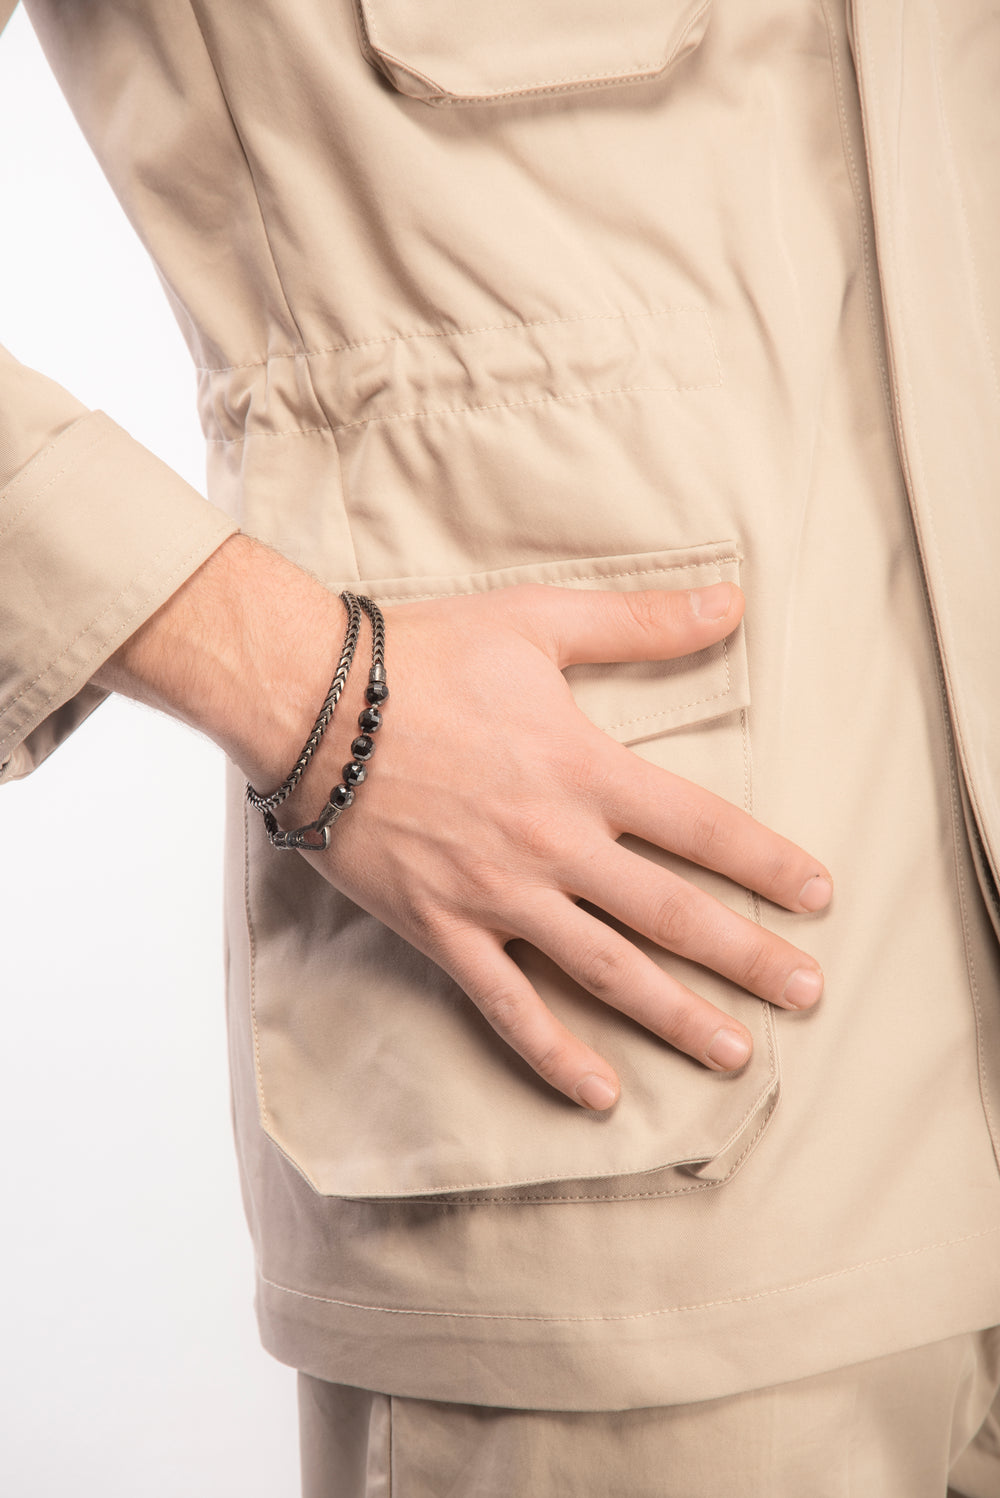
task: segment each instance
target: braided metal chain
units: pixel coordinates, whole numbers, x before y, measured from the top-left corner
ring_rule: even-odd
[[[269,841],[276,849],[320,851],[329,847],[332,826],[354,801],[356,789],[364,780],[375,745],[371,736],[382,724],[381,709],[389,695],[384,661],[385,627],[382,611],[370,598],[344,590],[340,595],[348,614],[348,625],[337,670],[314,726],[292,770],[276,791],[264,797],[247,782],[246,795],[247,802],[261,811]],[[369,617],[372,631],[372,661],[365,695],[368,706],[360,712],[357,723],[362,732],[351,744],[352,759],[343,768],[344,780],[331,789],[326,803],[314,821],[301,827],[284,831],[279,828],[273,809],[284,802],[300,780],[333,716],[354,658],[359,637],[362,611]]]
[[[365,694],[367,705],[358,716],[358,728],[362,731],[351,744],[352,759],[343,768],[343,780],[331,789],[325,804],[314,821],[298,828],[281,830],[271,809],[263,807],[265,828],[272,847],[277,849],[319,852],[329,847],[332,826],[354,801],[357,789],[367,777],[367,765],[375,750],[374,736],[382,724],[381,708],[389,697],[384,661],[385,629],[382,612],[371,599],[361,595],[356,601],[368,616],[372,627],[372,662]]]
[[[371,598],[360,594],[359,601],[371,623],[373,639],[372,646],[372,665],[369,675],[369,682],[385,681],[384,651],[385,647],[385,621],[380,609]]]
[[[266,813],[283,803],[298,784],[333,716],[334,711],[344,688],[356,649],[360,633],[362,604],[352,592],[344,590],[340,595],[348,614],[348,624],[340,659],[328,692],[309,736],[291,771],[279,787],[269,795],[262,795],[248,782],[246,788],[246,800],[253,807]],[[384,650],[384,625],[381,644]],[[371,600],[364,600],[366,606]]]

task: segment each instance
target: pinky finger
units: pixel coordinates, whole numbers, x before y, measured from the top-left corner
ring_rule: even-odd
[[[508,956],[499,937],[478,932],[470,935],[462,950],[436,956],[501,1037],[545,1081],[579,1105],[601,1112],[616,1103],[620,1092],[619,1078],[603,1058],[573,1034],[547,1007],[512,958]]]

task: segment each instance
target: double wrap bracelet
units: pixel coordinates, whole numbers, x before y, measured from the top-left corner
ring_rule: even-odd
[[[381,707],[389,697],[384,660],[385,630],[383,614],[371,598],[344,590],[340,595],[347,612],[347,627],[341,654],[331,685],[305,745],[285,780],[271,794],[263,795],[247,782],[246,801],[261,812],[270,842],[274,848],[322,852],[329,846],[332,826],[354,800],[357,788],[363,783],[376,745],[373,736],[382,725]],[[351,759],[342,769],[343,780],[331,789],[326,803],[314,821],[296,829],[280,830],[274,812],[296,788],[331,722],[352,665],[360,633],[362,611],[369,617],[372,630],[372,660],[365,695],[368,706],[359,713],[358,726],[362,731],[351,743]]]

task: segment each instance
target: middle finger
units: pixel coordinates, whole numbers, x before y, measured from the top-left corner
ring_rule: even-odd
[[[606,741],[601,747],[616,771],[606,777],[602,811],[617,832],[630,832],[655,845],[718,872],[790,910],[813,913],[827,904],[833,885],[825,867],[805,850],[706,788],[655,765],[623,747]]]
[[[817,961],[783,938],[734,911],[676,873],[614,842],[595,850],[593,857],[580,861],[571,892],[668,950],[713,970],[761,998],[786,1008],[801,1009],[816,1003],[822,993],[823,977]]]

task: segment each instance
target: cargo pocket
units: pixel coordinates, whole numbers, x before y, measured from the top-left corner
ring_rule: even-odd
[[[493,0],[355,0],[359,31],[364,56],[403,94],[434,105],[484,104],[642,82],[659,78],[698,45],[707,25],[711,0],[620,0],[612,7],[603,0],[511,0],[499,5]]]
[[[735,1170],[759,1136],[776,1102],[778,1070],[769,1006],[711,972],[687,963],[629,931],[629,936],[657,962],[745,1024],[754,1036],[753,1059],[738,1075],[714,1073],[583,991],[538,951],[519,941],[509,948],[553,1011],[614,1064],[622,1080],[622,1099],[609,1114],[587,1113],[548,1086],[505,1044],[443,970],[323,881],[305,861],[271,850],[256,816],[247,825],[252,1014],[260,1117],[263,1128],[320,1194],[370,1198],[449,1194],[491,1200],[500,1192],[526,1200],[689,1191],[720,1182]],[[748,676],[742,629],[717,646],[673,662],[573,667],[566,673],[579,705],[602,729],[657,765],[695,780],[735,803],[749,807]],[[738,549],[726,542],[638,556],[537,564],[458,578],[365,584],[384,603],[476,592],[523,582],[627,590],[699,586],[740,577]],[[729,882],[632,838],[637,853],[674,868],[747,915],[756,913],[751,896]]]

